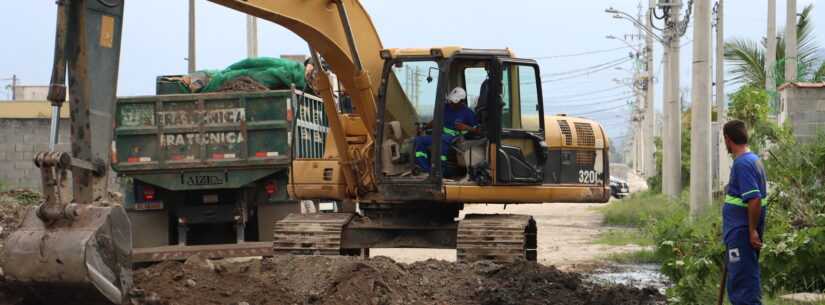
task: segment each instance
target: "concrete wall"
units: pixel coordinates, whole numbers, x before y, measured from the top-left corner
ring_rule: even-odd
[[[44,118],[30,119],[16,119],[0,118],[0,183],[5,189],[21,187],[36,189],[40,189],[40,174],[39,169],[35,167],[32,161],[35,153],[48,150],[49,130],[49,119]],[[68,143],[70,139],[68,124],[68,119],[61,120],[60,140],[57,149],[63,151],[67,151],[71,148]]]
[[[810,87],[788,86],[781,91],[780,109],[781,111],[778,117],[779,124],[789,124],[793,130],[793,133],[799,142],[805,142],[812,141],[819,130],[825,132],[825,87]]]

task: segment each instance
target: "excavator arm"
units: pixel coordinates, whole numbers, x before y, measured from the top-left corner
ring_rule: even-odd
[[[379,94],[378,89],[381,83],[384,61],[380,56],[380,52],[383,48],[379,35],[367,12],[359,1],[355,0],[210,0],[210,1],[256,17],[268,20],[288,29],[308,42],[311,47],[320,53],[336,74],[343,85],[352,96],[354,108],[368,130],[374,130],[376,118],[376,98]],[[397,107],[388,107],[396,110],[392,115],[399,119],[413,119],[414,109],[409,102],[401,101]],[[344,14],[338,5],[343,6]]]
[[[336,74],[346,90],[350,94],[357,118],[367,131],[375,131],[377,102],[384,64],[380,54],[383,48],[377,31],[364,7],[356,0],[209,0],[215,3],[273,22],[291,31],[308,42],[310,48],[320,53]],[[334,102],[330,97],[322,94],[327,105],[325,110],[330,122],[331,131],[347,186],[350,195],[373,189],[372,168],[372,146],[374,141],[372,132],[366,132],[367,144],[359,147],[348,147],[340,120],[332,117],[338,115],[331,106]],[[414,106],[406,99],[395,99],[387,106],[389,119],[407,122],[415,122],[416,118]],[[387,90],[402,91],[401,86],[396,78],[389,77]],[[414,134],[414,130],[404,130],[408,134]],[[322,84],[322,88],[329,88],[329,84]],[[361,164],[353,168],[350,164]]]

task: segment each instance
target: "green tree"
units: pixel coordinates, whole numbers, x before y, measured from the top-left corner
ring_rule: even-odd
[[[763,87],[766,81],[765,65],[767,39],[762,39],[761,44],[753,40],[735,38],[725,43],[725,58],[733,67],[731,71],[733,82],[755,87]],[[821,50],[815,40],[811,18],[813,3],[804,8],[797,22],[798,52],[798,71],[797,80],[816,81],[825,80],[825,61],[821,56]],[[776,65],[772,70],[778,85],[784,83],[785,77],[784,73],[785,43],[784,31],[779,31],[776,49]]]
[[[734,119],[742,120],[748,127],[751,138],[749,142],[752,150],[757,152],[761,152],[767,147],[769,143],[783,143],[788,141],[792,141],[793,138],[788,130],[769,120],[768,115],[770,111],[770,96],[766,90],[760,87],[744,86],[730,96],[731,101],[730,103],[729,116]]]

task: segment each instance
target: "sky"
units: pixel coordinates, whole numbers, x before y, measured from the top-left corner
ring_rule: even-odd
[[[521,0],[498,1],[488,0],[419,0],[413,1],[361,0],[371,16],[385,47],[424,47],[447,45],[481,48],[512,48],[519,57],[538,58],[546,82],[543,86],[546,113],[584,114],[601,122],[615,142],[621,143],[630,132],[629,107],[622,107],[631,90],[613,81],[629,77],[632,63],[623,61],[630,51],[622,41],[605,39],[607,35],[621,36],[637,33],[630,22],[613,18],[603,11],[610,6],[636,16],[639,0],[595,0],[589,1]],[[154,94],[155,76],[186,73],[187,66],[187,0],[141,0],[126,2],[126,8],[118,90],[120,96]],[[0,100],[10,95],[4,89],[13,73],[25,85],[43,85],[48,83],[51,69],[55,14],[54,1],[0,1],[0,28],[5,29],[0,47]],[[198,0],[196,4],[197,22],[197,69],[221,69],[245,57],[245,15],[206,1]],[[760,39],[766,30],[767,0],[725,0],[726,19],[725,38]],[[301,38],[269,21],[259,21],[259,55],[277,57],[282,54],[307,54],[307,47]],[[691,83],[692,26],[682,39],[680,86],[688,91]],[[825,4],[820,0],[813,13],[817,44],[825,43]],[[621,62],[622,71],[612,67],[596,73],[581,75],[569,72],[613,62]],[[785,0],[778,2],[777,23],[780,30],[785,23]],[[661,45],[656,45],[655,71],[661,76]],[[662,85],[660,80],[656,85],[656,110],[660,113]],[[811,3],[817,0],[798,0],[798,10]],[[565,55],[612,50],[577,56]]]

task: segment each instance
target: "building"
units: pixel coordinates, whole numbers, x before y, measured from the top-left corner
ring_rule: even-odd
[[[49,138],[51,107],[50,102],[42,101],[10,101],[0,102],[0,184],[4,189],[13,188],[25,188],[40,189],[40,173],[33,163],[33,159],[36,152],[47,151]],[[59,143],[56,148],[62,151],[69,151],[69,110],[67,106],[61,109],[61,124],[59,134]]]
[[[794,135],[799,142],[807,142],[813,140],[819,130],[825,132],[825,82],[817,83],[793,82],[782,85],[778,90],[780,93],[780,100],[778,122],[781,126],[790,126]]]
[[[13,92],[13,100],[18,101],[43,101],[47,100],[49,86],[21,85],[16,85],[12,88]]]

